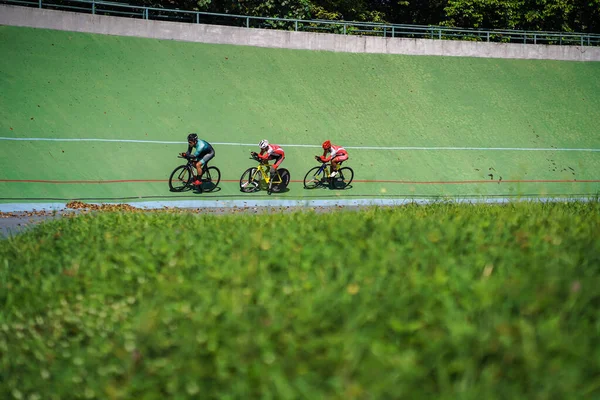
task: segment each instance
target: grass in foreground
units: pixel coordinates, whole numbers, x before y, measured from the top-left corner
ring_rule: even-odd
[[[54,221],[0,243],[0,398],[52,398],[148,399],[177,398],[453,398],[469,399],[520,398],[591,398],[600,396],[600,204],[588,203],[479,206],[443,204],[350,212],[207,216],[171,213],[98,213]]]

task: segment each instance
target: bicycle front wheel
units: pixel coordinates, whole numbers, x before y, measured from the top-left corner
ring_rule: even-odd
[[[332,184],[335,189],[343,189],[350,185],[351,181],[352,183],[354,173],[352,169],[348,167],[343,167],[338,170],[338,175],[333,178]]]
[[[259,180],[255,179],[258,172],[257,168],[252,167],[246,170],[241,177],[240,182],[240,191],[247,193],[255,192],[259,190]]]
[[[202,190],[206,192],[210,192],[216,189],[220,181],[221,175],[220,170],[216,167],[212,166],[207,168],[207,169],[203,175],[202,182]]]
[[[309,189],[313,189],[322,186],[324,179],[324,170],[320,167],[314,167],[308,171],[304,178],[304,188]]]
[[[169,180],[169,185],[170,191],[175,192],[180,192],[186,189],[191,182],[192,176],[191,170],[189,169],[187,165],[181,165],[174,170],[171,174]]]

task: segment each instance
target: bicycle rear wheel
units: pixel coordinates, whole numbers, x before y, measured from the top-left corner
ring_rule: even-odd
[[[313,189],[322,186],[325,178],[324,174],[324,170],[320,167],[312,167],[307,173],[304,178],[304,188],[309,189]]]
[[[278,172],[282,182],[277,184],[273,184],[272,189],[270,189],[274,192],[280,192],[284,190],[288,185],[290,181],[290,174],[288,170],[283,168],[278,170]]]
[[[216,189],[220,181],[221,176],[220,171],[217,167],[212,166],[208,167],[203,175],[202,182],[202,190],[206,192],[210,192]]]
[[[260,190],[259,181],[256,177],[258,170],[254,167],[246,170],[242,175],[240,181],[240,191],[247,193],[255,192]]]
[[[347,187],[352,182],[354,173],[350,167],[343,167],[338,170],[338,175],[332,179],[332,185],[334,189],[343,189]]]
[[[169,185],[170,191],[175,192],[180,192],[186,189],[191,184],[192,174],[190,168],[186,165],[181,165],[174,170],[171,174],[169,180]]]

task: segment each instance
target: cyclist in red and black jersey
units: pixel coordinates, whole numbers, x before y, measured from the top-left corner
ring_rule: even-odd
[[[264,160],[276,160],[274,164],[271,165],[270,172],[272,178],[274,176],[277,169],[281,164],[285,158],[285,153],[283,149],[279,146],[274,144],[269,144],[268,140],[261,140],[259,144],[260,149],[261,149],[260,153],[252,152],[257,155],[259,159]]]
[[[327,162],[331,161],[331,171],[330,177],[334,178],[337,174],[338,165],[341,165],[342,162],[348,160],[348,153],[343,147],[334,145],[327,139],[322,145],[324,151],[322,156],[316,156],[317,160],[319,160],[323,162]]]

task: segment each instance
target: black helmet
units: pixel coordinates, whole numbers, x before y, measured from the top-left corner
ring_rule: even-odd
[[[198,135],[195,133],[190,133],[187,137],[188,142],[191,141],[197,141],[198,139]]]

